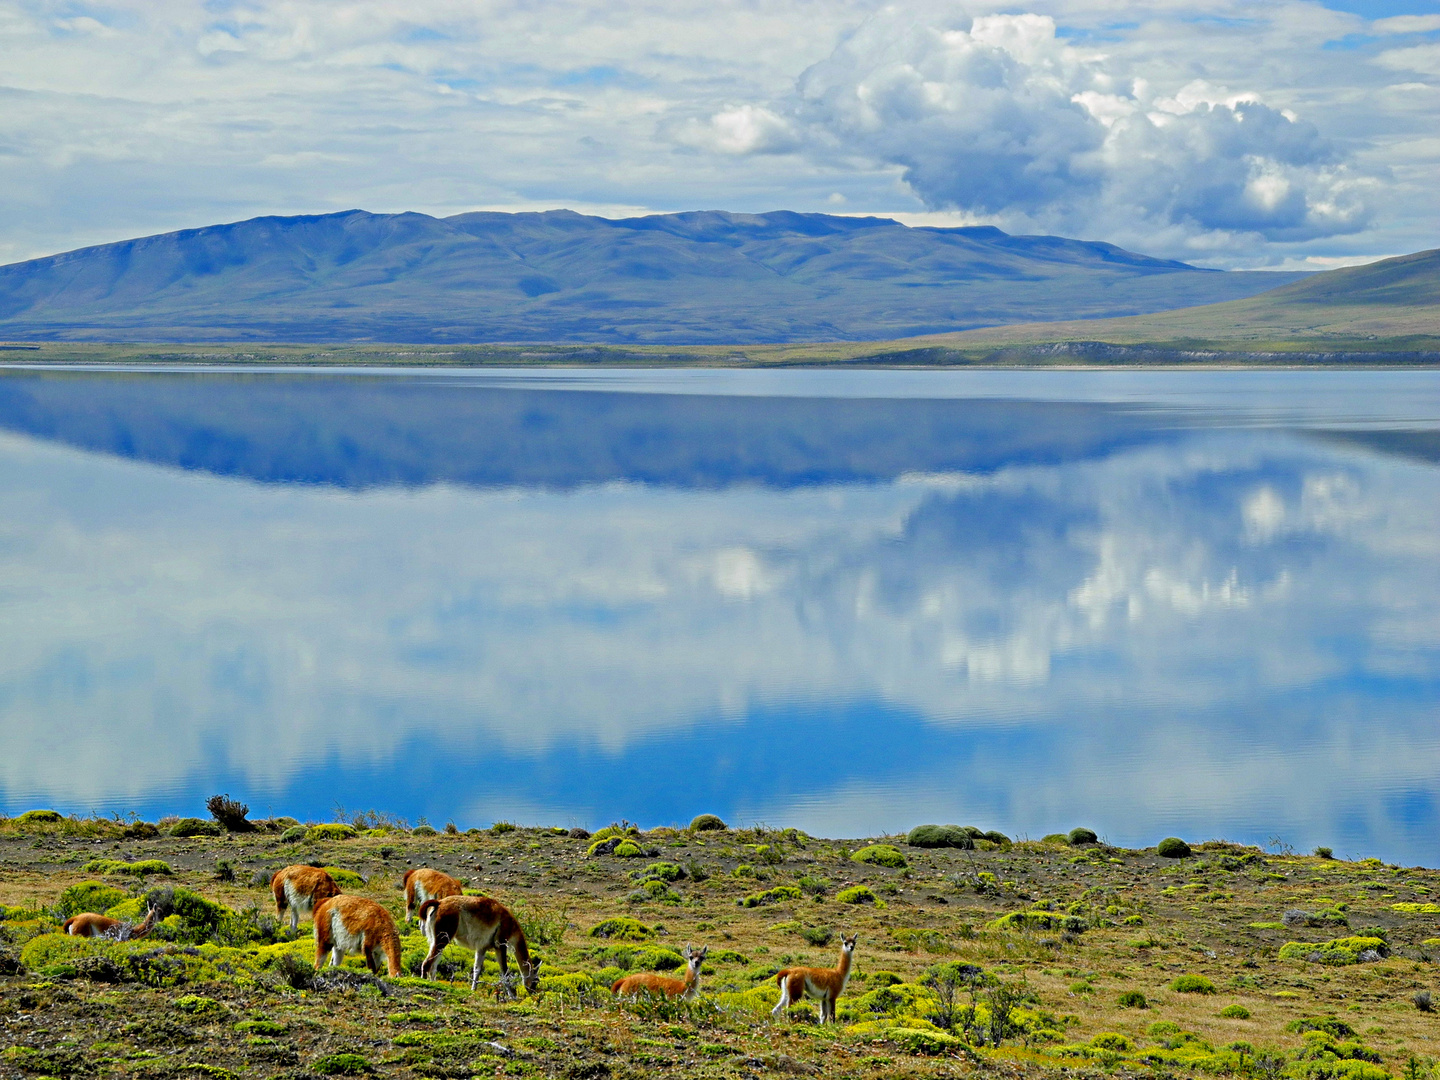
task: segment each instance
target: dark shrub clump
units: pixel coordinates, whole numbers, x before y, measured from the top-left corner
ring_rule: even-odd
[[[1093,830],[1082,827],[1072,828],[1067,835],[1067,840],[1070,845],[1077,846],[1095,844],[1098,839],[1097,835]]]
[[[207,801],[206,808],[217,823],[228,832],[250,832],[255,830],[254,824],[247,820],[249,809],[247,805],[232,799],[227,794],[211,796]]]
[[[692,820],[688,827],[690,831],[725,831],[728,827],[725,822],[719,816],[707,813],[699,815]]]
[[[974,839],[968,829],[953,825],[921,825],[912,829],[907,835],[906,842],[911,846],[926,848],[953,848],[969,850],[974,849]]]

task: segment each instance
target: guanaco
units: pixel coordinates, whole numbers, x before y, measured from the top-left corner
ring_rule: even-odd
[[[121,920],[94,913],[82,913],[67,919],[62,925],[63,932],[70,935],[88,937],[111,937],[121,941],[145,937],[153,928],[157,912],[155,907],[151,905],[144,920],[133,927]]]
[[[440,953],[452,941],[472,951],[474,956],[470,986],[472,993],[476,988],[483,966],[484,953],[491,948],[495,950],[503,985],[507,993],[514,995],[508,977],[507,950],[513,949],[524,985],[531,995],[538,993],[540,961],[531,959],[525,934],[514,916],[504,905],[489,897],[458,895],[424,901],[419,907],[418,919],[431,948],[421,966],[421,978],[434,976]]]
[[[685,977],[681,979],[659,975],[653,972],[636,973],[622,978],[614,982],[611,987],[612,994],[619,996],[638,996],[642,994],[689,1001],[697,995],[699,988],[700,968],[708,952],[708,945],[697,953],[687,944],[682,954],[687,962]]]
[[[842,948],[838,964],[833,968],[798,967],[782,969],[775,976],[780,992],[780,999],[772,1011],[772,1016],[779,1015],[792,1004],[805,999],[818,999],[820,1003],[820,1023],[835,1021],[837,999],[843,992],[849,977],[852,957],[858,940],[858,933],[847,937],[842,934]]]
[[[292,865],[278,871],[271,877],[271,888],[275,899],[277,919],[284,920],[288,912],[291,930],[296,930],[302,917],[312,917],[313,910],[321,901],[341,895],[341,888],[325,870],[305,865]]]
[[[317,971],[323,966],[326,954],[330,954],[331,966],[338,966],[347,954],[361,953],[372,974],[379,974],[378,958],[383,954],[387,963],[388,974],[393,977],[401,973],[401,951],[400,940],[393,920],[388,911],[375,901],[351,895],[336,895],[319,901],[313,908],[313,930],[316,948],[315,966]]]
[[[463,895],[463,886],[460,881],[440,871],[428,868],[414,868],[406,871],[403,880],[406,903],[405,922],[410,922],[414,911],[427,900]]]

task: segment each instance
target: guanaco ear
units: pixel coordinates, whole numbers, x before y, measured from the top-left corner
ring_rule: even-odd
[[[682,955],[686,960],[690,959],[693,951],[691,945],[687,944],[682,951]]]
[[[708,946],[704,946],[699,954],[702,961],[708,954]]]

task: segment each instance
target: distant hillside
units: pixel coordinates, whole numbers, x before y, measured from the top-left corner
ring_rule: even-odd
[[[1104,342],[1124,345],[1143,344],[1293,352],[1440,351],[1440,248],[1318,274],[1250,298],[1128,318],[1040,323],[969,331],[888,344],[893,348],[939,347],[970,351],[999,347],[1071,342]]]
[[[778,212],[761,215],[697,212],[614,221],[563,211],[524,214],[474,213],[439,219],[420,214],[375,215],[357,210],[321,216],[269,217],[115,243],[0,267],[0,338],[80,341],[563,342],[684,344],[878,340],[1029,321],[1130,315],[1244,297],[1294,281],[1300,274],[1211,272],[1097,243],[1050,237],[1011,236],[993,228],[909,228],[891,220]]]

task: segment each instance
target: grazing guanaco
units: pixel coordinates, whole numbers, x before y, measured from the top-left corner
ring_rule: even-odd
[[[393,977],[401,973],[401,951],[400,940],[393,920],[388,911],[375,901],[350,895],[337,895],[322,900],[315,904],[313,912],[313,929],[316,948],[315,966],[317,971],[322,967],[327,951],[331,958],[331,966],[338,966],[346,955],[360,952],[372,974],[379,975],[378,958],[383,953],[387,963],[388,974]]]
[[[820,1023],[835,1021],[837,999],[844,991],[850,972],[852,956],[858,940],[858,933],[849,937],[842,936],[842,947],[838,965],[833,968],[798,967],[782,969],[775,976],[780,992],[780,999],[772,1011],[772,1016],[779,1015],[792,1004],[807,998],[820,1000]]]
[[[688,1001],[695,997],[699,989],[700,968],[708,952],[708,945],[697,953],[687,944],[682,954],[687,962],[686,972],[683,980],[650,972],[637,973],[621,978],[611,985],[612,994],[619,996],[637,996],[644,994]]]
[[[540,961],[531,959],[525,934],[514,916],[504,905],[489,897],[460,895],[424,901],[419,907],[418,918],[431,948],[421,966],[421,978],[434,976],[440,953],[452,941],[472,951],[474,955],[470,987],[473,993],[478,983],[485,951],[495,949],[503,986],[508,994],[514,995],[508,979],[507,949],[513,949],[525,987],[531,995],[538,993]]]
[[[305,865],[292,865],[278,871],[271,877],[271,888],[275,899],[277,919],[284,920],[288,911],[291,930],[296,930],[302,917],[312,917],[313,910],[321,901],[341,895],[341,888],[325,870]]]
[[[144,920],[133,927],[121,920],[94,913],[82,913],[67,919],[62,925],[63,932],[70,935],[88,937],[110,937],[120,940],[130,940],[146,936],[153,928],[157,912],[155,907],[151,905]]]
[[[407,923],[411,920],[414,911],[427,900],[463,895],[463,886],[460,881],[440,871],[429,868],[414,868],[406,871],[403,880],[406,903],[405,919]]]

